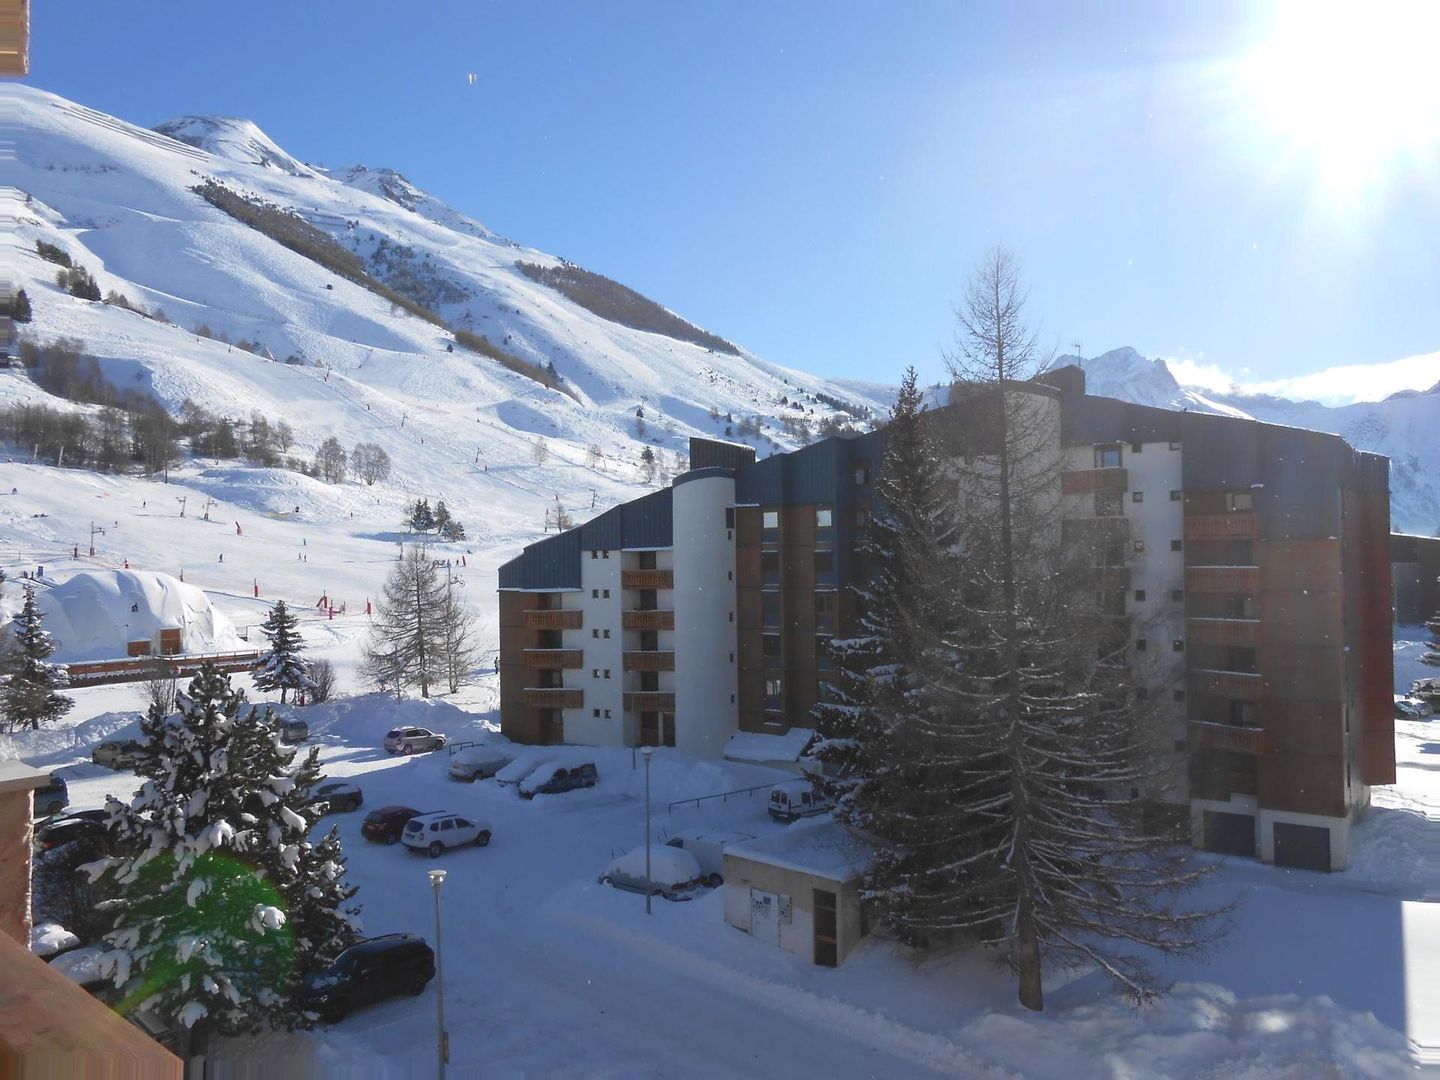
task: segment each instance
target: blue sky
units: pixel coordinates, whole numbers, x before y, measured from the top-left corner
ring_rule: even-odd
[[[347,2],[111,4],[50,0],[33,6],[32,83],[144,125],[182,114],[245,115],[304,161],[388,167],[508,236],[610,275],[773,360],[826,374],[891,380],[907,362],[938,380],[955,298],[982,251],[998,240],[1022,256],[1031,286],[1031,312],[1047,345],[1091,354],[1121,345],[1219,367],[1246,381],[1281,380],[1335,365],[1381,362],[1440,350],[1440,81],[1405,78],[1390,43],[1427,40],[1401,11],[1312,38],[1313,17],[1237,4],[685,3]]]

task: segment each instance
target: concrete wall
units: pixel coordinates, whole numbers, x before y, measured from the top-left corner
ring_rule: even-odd
[[[565,672],[565,685],[582,687],[585,692],[583,707],[565,711],[565,735],[567,744],[625,746],[622,696],[624,680],[622,653],[624,648],[620,614],[622,607],[620,573],[625,560],[621,551],[580,551],[581,589],[577,594],[566,594],[585,613],[582,629],[564,632],[564,648],[584,650],[583,666]]]
[[[776,866],[726,852],[724,858],[725,919],[728,924],[748,932],[752,932],[752,891],[789,899],[790,921],[779,923],[777,939],[772,943],[810,962],[814,960],[814,891],[818,889],[835,893],[837,898],[837,963],[841,963],[862,938],[862,923],[856,880],[839,881],[820,875]]]

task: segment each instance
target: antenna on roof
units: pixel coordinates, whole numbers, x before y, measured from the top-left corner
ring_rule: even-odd
[[[1082,342],[1078,340],[1071,341],[1071,346],[1074,352],[1072,353],[1079,359],[1083,359],[1082,346]]]

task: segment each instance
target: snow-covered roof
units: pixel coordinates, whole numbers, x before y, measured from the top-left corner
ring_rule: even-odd
[[[783,734],[769,734],[750,732],[738,732],[732,735],[727,742],[724,753],[725,758],[733,761],[758,762],[798,761],[815,735],[814,730],[803,728],[793,728]]]
[[[35,768],[17,759],[0,759],[0,791],[17,790],[27,790],[47,786],[50,782],[50,775],[47,771]]]
[[[874,855],[874,846],[869,840],[839,824],[829,820],[814,823],[796,824],[767,836],[726,848],[725,856],[842,881],[854,879],[862,873]]]
[[[45,630],[51,635],[57,650],[51,659],[55,662],[108,659],[126,655],[126,642],[134,640],[154,641],[161,629],[181,629],[182,651],[193,654],[236,651],[247,648],[225,616],[215,609],[204,591],[164,573],[132,570],[82,571],[49,589],[38,592],[35,600],[42,612]]]

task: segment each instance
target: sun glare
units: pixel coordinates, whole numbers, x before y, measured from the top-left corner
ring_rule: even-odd
[[[1435,0],[1383,0],[1371,3],[1292,3],[1276,8],[1264,42],[1242,61],[1242,89],[1259,136],[1275,140],[1276,148],[1309,173],[1325,194],[1344,199],[1373,195],[1412,170],[1432,172],[1440,155],[1440,62],[1435,51],[1440,40],[1440,3]]]

